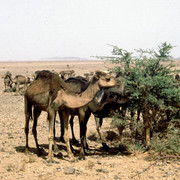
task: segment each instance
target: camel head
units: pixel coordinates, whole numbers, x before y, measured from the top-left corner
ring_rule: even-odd
[[[108,87],[113,87],[117,85],[117,82],[115,78],[110,75],[105,73],[101,71],[96,71],[95,74],[92,79],[92,83],[98,81],[99,85],[101,88]]]

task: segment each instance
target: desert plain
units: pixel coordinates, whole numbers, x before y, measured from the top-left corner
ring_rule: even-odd
[[[76,161],[74,162],[70,162],[67,156],[66,147],[64,143],[58,141],[58,137],[60,136],[60,126],[59,117],[56,117],[56,129],[57,143],[59,148],[59,152],[55,154],[54,161],[53,163],[49,163],[45,160],[47,155],[38,157],[36,153],[36,148],[33,136],[31,132],[32,126],[32,120],[30,123],[29,144],[31,153],[27,155],[25,152],[25,136],[24,127],[25,123],[24,108],[24,99],[23,95],[15,92],[4,92],[4,83],[3,78],[0,78],[0,180],[13,180],[17,179],[30,180],[85,180],[108,180],[112,179],[117,180],[132,179],[145,180],[149,179],[158,180],[176,180],[180,179],[180,162],[166,159],[167,160],[155,160],[147,157],[153,154],[135,151],[126,153],[122,152],[120,147],[121,141],[116,128],[111,125],[111,118],[105,118],[101,130],[105,137],[106,131],[112,131],[118,136],[111,141],[107,140],[107,144],[111,148],[107,151],[102,149],[102,145],[98,140],[98,136],[95,123],[93,116],[90,117],[87,126],[87,140],[90,150],[88,150],[85,160],[78,160],[80,145],[74,145]],[[32,76],[36,70],[52,70],[59,72],[63,70],[72,69],[74,70],[76,75],[83,75],[88,72],[99,70],[105,71],[108,68],[115,66],[100,60],[89,61],[83,60],[81,61],[52,61],[16,62],[0,62],[0,76],[3,76],[7,71],[11,72],[13,77],[19,74]],[[37,133],[39,143],[46,153],[48,153],[48,124],[46,112],[43,112],[38,121]],[[77,116],[74,121],[74,129],[76,138],[79,140],[79,124]],[[175,61],[176,69],[180,69],[180,61]],[[71,137],[70,127],[69,129],[69,136]]]

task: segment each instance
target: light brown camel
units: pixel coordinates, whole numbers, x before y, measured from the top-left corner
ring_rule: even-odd
[[[62,70],[64,71],[60,71],[59,74],[62,79],[67,79],[69,77],[75,76],[75,71],[73,70]]]
[[[103,141],[99,129],[102,123],[102,119],[110,115],[112,110],[114,114],[114,111],[119,109],[121,105],[126,103],[130,100],[124,95],[124,88],[123,84],[118,84],[120,85],[115,87],[109,88],[103,88],[99,91],[96,94],[96,95],[91,102],[82,107],[74,109],[69,109],[67,108],[59,112],[61,123],[61,132],[60,141],[64,141],[63,135],[64,137],[63,119],[63,115],[62,113],[66,114],[68,113],[71,115],[70,122],[72,134],[72,138],[73,142],[77,142],[74,135],[73,126],[73,122],[74,116],[78,115],[79,119],[80,131],[80,138],[81,144],[80,155],[80,159],[85,159],[85,147],[87,146],[86,141],[86,136],[87,124],[88,120],[90,117],[91,113],[93,113],[95,117],[97,128],[98,133],[103,146],[107,146]],[[82,93],[87,87],[88,86],[88,82],[85,78],[81,77],[71,77],[65,81],[69,86],[72,90],[74,92]],[[98,117],[99,119],[100,117],[100,123],[99,121]],[[118,80],[120,81],[120,77]]]
[[[20,86],[20,85],[24,85],[24,92],[26,90],[28,82],[29,84],[30,82],[30,78],[28,77],[26,77],[22,75],[16,75],[14,79],[13,78],[13,83],[15,83],[16,91],[17,92],[19,92]]]
[[[94,97],[98,90],[102,87],[114,87],[117,83],[114,78],[102,72],[96,72],[87,88],[83,93],[79,94],[71,93],[67,85],[60,77],[53,73],[49,71],[41,71],[37,76],[36,80],[31,83],[28,87],[24,97],[25,101],[25,117],[26,121],[25,125],[26,143],[26,152],[29,148],[28,143],[29,119],[32,118],[32,105],[34,108],[33,116],[34,115],[33,133],[36,144],[37,150],[40,155],[40,151],[37,139],[37,131],[36,133],[37,120],[42,111],[46,111],[48,113],[49,127],[49,146],[48,161],[52,161],[53,156],[52,147],[54,140],[54,132],[53,134],[54,126],[54,122],[57,110],[62,110],[65,108],[78,108],[83,106],[89,103]],[[70,148],[68,133],[68,121],[69,113],[63,113],[65,136],[64,136],[67,148],[69,158],[74,161],[74,156]]]

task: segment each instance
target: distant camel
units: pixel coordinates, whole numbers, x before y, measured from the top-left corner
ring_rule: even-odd
[[[25,101],[25,117],[26,121],[25,125],[26,143],[26,152],[29,148],[28,143],[29,119],[32,118],[32,107],[34,107],[33,116],[34,114],[33,133],[36,144],[38,155],[40,155],[40,151],[37,139],[37,133],[36,128],[37,124],[37,120],[42,111],[46,111],[48,113],[49,127],[49,146],[48,161],[52,161],[53,156],[52,147],[54,140],[54,122],[57,110],[62,110],[65,108],[78,108],[83,106],[90,102],[94,97],[98,90],[102,87],[114,87],[117,83],[114,78],[100,71],[96,72],[87,88],[83,93],[79,94],[72,93],[65,82],[60,77],[53,73],[49,71],[41,71],[37,76],[37,77],[28,87],[24,97]],[[70,148],[68,132],[68,121],[69,113],[64,112],[63,115],[64,124],[65,136],[64,136],[67,148],[69,158],[74,161],[74,156]]]
[[[65,79],[69,77],[75,76],[75,74],[74,70],[62,70],[64,71],[60,71],[59,74],[62,79]]]
[[[91,73],[84,73],[85,78],[89,81],[92,76],[93,76],[93,72],[89,72]]]
[[[22,75],[16,75],[14,79],[13,78],[13,83],[15,83],[16,92],[19,92],[20,86],[20,85],[24,85],[24,92],[26,90],[28,82],[29,84],[30,82],[30,78],[28,77],[26,77]]]
[[[12,80],[12,74],[9,72],[8,72],[4,75],[4,79],[5,91],[7,90],[7,86],[8,87],[12,88],[13,81]]]

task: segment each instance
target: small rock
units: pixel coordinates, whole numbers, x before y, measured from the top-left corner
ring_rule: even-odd
[[[98,163],[99,165],[103,163],[99,162],[101,161],[97,161],[97,165]]]
[[[0,152],[1,150],[1,152],[5,152],[4,148],[1,148]]]
[[[102,169],[96,169],[97,172],[102,172]]]
[[[119,176],[118,175],[114,175],[114,180],[120,180]]]
[[[168,171],[167,174],[168,175],[172,176],[173,174],[174,176],[174,172],[172,171]]]
[[[59,167],[55,169],[58,171],[61,171],[61,168]]]
[[[107,170],[103,170],[103,173],[109,173],[109,171]]]
[[[100,176],[99,180],[102,180],[107,178],[103,176]]]
[[[108,170],[100,169],[96,169],[97,172],[109,173],[109,171]]]
[[[74,174],[75,173],[75,169],[71,167],[69,167],[65,169],[64,173],[67,174]]]
[[[92,168],[94,166],[94,162],[89,160],[88,163],[88,168]]]
[[[164,169],[163,168],[159,168],[159,170],[164,171]]]

